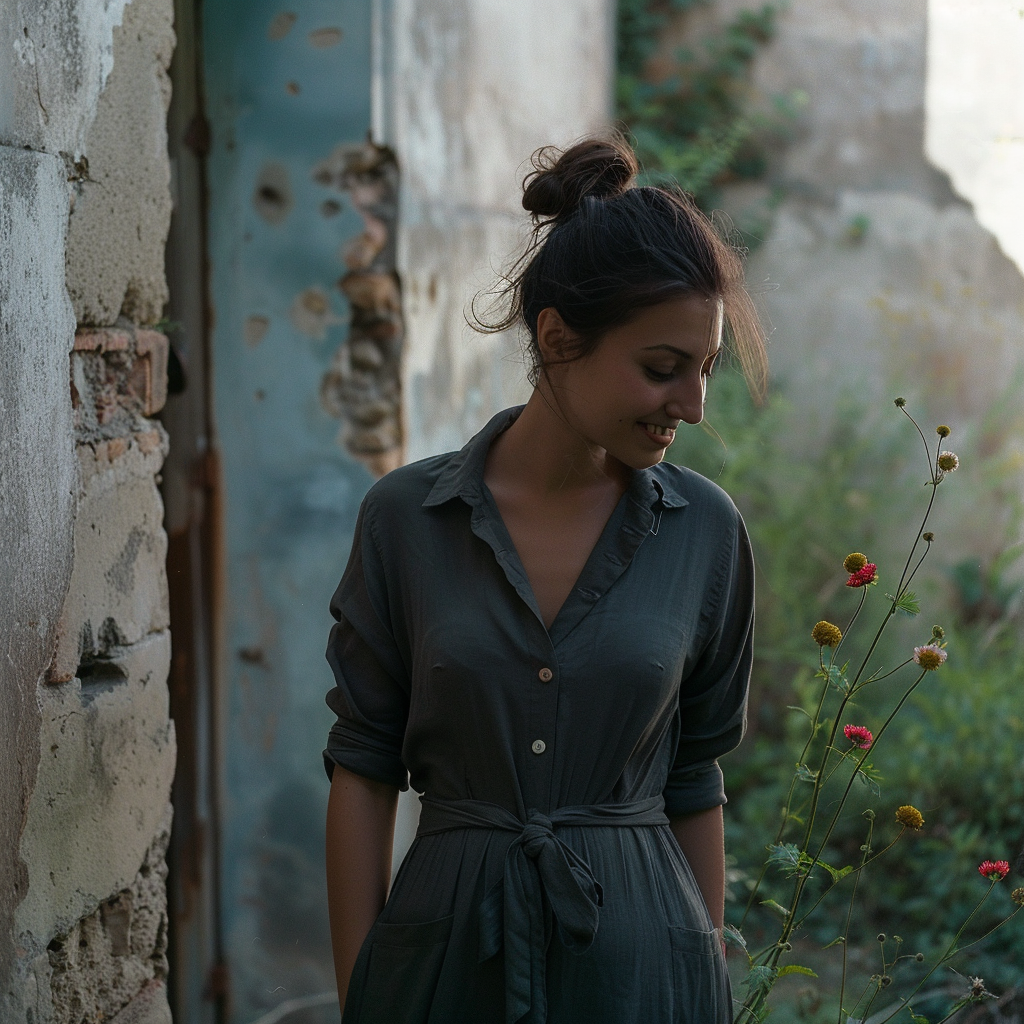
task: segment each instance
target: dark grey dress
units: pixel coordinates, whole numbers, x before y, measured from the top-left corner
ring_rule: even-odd
[[[335,619],[327,653],[337,681],[326,700],[339,719],[330,732],[324,763],[388,783],[424,794],[419,832],[355,964],[344,1024],[484,1024],[522,1021],[531,1024],[716,1024],[732,1020],[728,976],[708,911],[665,818],[704,810],[726,801],[717,757],[737,745],[743,732],[752,638],[753,566],[745,530],[733,503],[717,486],[689,470],[665,464],[635,473],[550,631],[545,628],[523,568],[482,475],[490,441],[519,414],[516,408],[499,414],[458,453],[435,457],[393,471],[371,488],[362,505],[348,567],[330,606]]]

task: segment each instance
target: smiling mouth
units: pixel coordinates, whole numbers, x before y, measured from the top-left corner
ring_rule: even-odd
[[[660,441],[670,442],[674,439],[676,427],[640,421],[639,424],[653,439]]]

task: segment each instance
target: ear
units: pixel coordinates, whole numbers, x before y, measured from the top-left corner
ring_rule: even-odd
[[[543,363],[557,363],[565,360],[569,354],[574,336],[558,312],[554,307],[546,307],[539,312],[537,323],[537,345]]]

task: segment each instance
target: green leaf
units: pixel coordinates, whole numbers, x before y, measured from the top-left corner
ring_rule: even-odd
[[[920,611],[920,602],[915,593],[905,590],[895,602],[896,610],[905,614],[910,617],[916,616]]]
[[[912,1024],[931,1024],[928,1018],[922,1015],[915,1014],[912,1009],[908,1008]]]
[[[845,936],[838,936],[830,942],[821,948],[826,949],[830,948],[836,945],[845,943]]]
[[[788,919],[789,915],[788,910],[776,901],[772,899],[769,899],[761,901],[761,905],[777,914],[784,921]]]
[[[849,692],[850,684],[845,674],[844,670],[834,665],[827,668],[829,683],[839,691],[845,694]]]
[[[795,870],[800,866],[801,856],[799,848],[794,843],[785,843],[783,844],[773,844],[768,847],[769,855],[767,859],[767,863],[778,865],[787,870]]]
[[[794,964],[790,964],[780,968],[778,974],[779,978],[791,974],[800,974],[815,977],[819,977],[814,971],[807,967]]]
[[[884,776],[875,768],[869,763],[864,763],[857,771],[857,776],[863,784],[869,787],[876,796],[879,796],[881,791],[880,783],[884,781]]]
[[[843,868],[837,869],[819,859],[815,865],[822,867],[831,877],[833,884],[837,883],[853,871],[852,866],[844,866]]]
[[[736,946],[747,952],[747,945],[744,937],[737,927],[725,923],[723,930],[723,936],[729,944]]]
[[[812,715],[804,708],[799,706],[787,705],[787,709],[795,711],[800,713],[805,716],[808,720],[813,721]]]
[[[777,972],[775,968],[765,965],[760,965],[751,968],[746,980],[747,991],[751,997],[770,991],[776,980]]]
[[[818,771],[812,770],[805,764],[797,764],[796,769],[796,777],[799,781],[810,782],[812,783],[817,781],[819,775]]]

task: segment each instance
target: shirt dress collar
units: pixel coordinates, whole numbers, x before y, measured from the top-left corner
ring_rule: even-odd
[[[576,582],[546,634],[555,647],[583,620],[628,567],[640,546],[651,536],[657,536],[663,511],[688,504],[674,483],[672,470],[656,467],[636,471]],[[459,496],[471,508],[471,530],[491,547],[510,584],[533,613],[541,629],[545,629],[540,611],[527,576],[498,510],[483,482],[486,458],[492,440],[512,423],[522,410],[520,406],[500,412],[448,462],[423,503],[423,507],[438,506]]]
[[[453,455],[439,476],[422,505],[427,508],[440,505],[456,497],[461,497],[473,508],[481,501],[484,470],[487,456],[492,441],[516,419],[524,407],[517,406],[499,412],[458,452]],[[635,470],[627,493],[634,502],[652,513],[652,522],[660,509],[684,507],[688,502],[679,490],[671,472],[660,464],[648,469]]]

